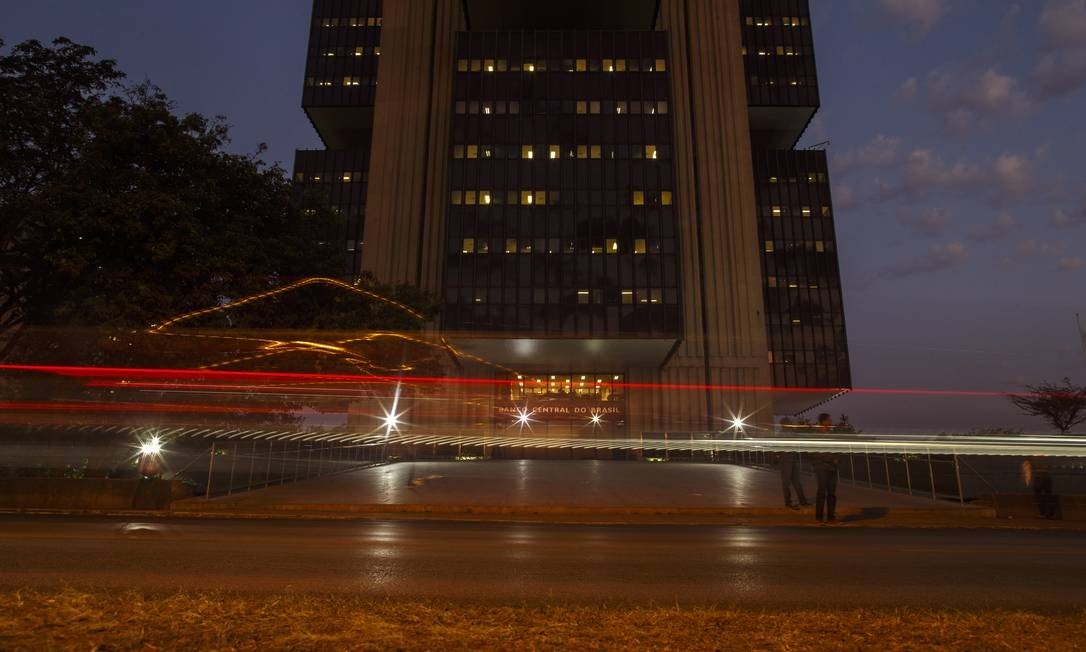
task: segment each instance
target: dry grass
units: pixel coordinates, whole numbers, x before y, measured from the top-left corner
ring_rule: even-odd
[[[963,612],[912,610],[775,611],[698,608],[620,608],[596,606],[492,606],[382,600],[349,596],[295,594],[176,593],[162,594],[128,591],[6,591],[0,592],[0,650],[83,650],[169,649],[230,650],[393,649],[517,649],[660,649],[683,650],[742,649],[793,650],[908,650],[942,648],[973,650],[1071,650],[1086,646],[1086,613],[1048,615],[1020,612]]]

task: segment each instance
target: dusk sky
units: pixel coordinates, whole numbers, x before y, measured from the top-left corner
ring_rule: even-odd
[[[1086,95],[1086,0],[811,0],[823,106],[800,145],[828,144],[855,387],[1003,391],[1066,376],[1086,384],[1086,358],[1075,327],[1074,313],[1086,314]],[[48,40],[61,35],[96,47],[137,81],[148,79],[163,88],[182,110],[225,116],[233,127],[233,150],[252,153],[262,141],[269,145],[268,158],[290,167],[295,149],[321,146],[299,105],[311,3],[304,0],[188,0],[184,2],[117,0],[39,0],[5,4],[0,27],[5,47],[29,38]],[[1042,431],[1042,423],[1017,416],[1003,398],[928,398],[852,395],[826,406],[836,414],[845,412],[865,431],[1013,426]]]

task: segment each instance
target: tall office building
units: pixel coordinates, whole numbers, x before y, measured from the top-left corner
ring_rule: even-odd
[[[441,295],[440,335],[450,344],[454,373],[496,380],[484,413],[497,425],[526,412],[550,428],[602,434],[721,430],[737,416],[759,423],[818,404],[851,386],[825,151],[793,149],[819,104],[808,6],[803,0],[315,0],[302,105],[328,149],[297,152],[296,181],[325,188],[342,215],[341,232],[328,235],[344,244],[347,277],[369,270],[383,281],[415,284]]]

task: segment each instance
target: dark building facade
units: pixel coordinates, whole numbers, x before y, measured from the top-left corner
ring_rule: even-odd
[[[737,416],[760,422],[809,407],[850,387],[833,219],[824,151],[792,149],[819,105],[809,18],[805,0],[601,0],[593,3],[480,0],[315,0],[303,105],[328,149],[297,152],[295,180],[324,189],[344,217],[338,238],[346,251],[345,276],[368,270],[382,280],[415,284],[441,294],[440,332],[455,356],[455,372],[499,380],[489,412],[495,426],[526,412],[557,430],[618,435],[665,429],[688,431],[718,430]],[[501,365],[503,373],[472,363],[481,359]]]

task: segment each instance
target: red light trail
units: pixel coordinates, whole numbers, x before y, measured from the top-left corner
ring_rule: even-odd
[[[509,386],[523,381],[509,379],[333,374],[286,372],[231,371],[220,370],[32,365],[0,364],[0,371],[40,373],[72,378],[101,379],[119,379],[117,386],[125,386],[124,379],[136,379],[166,381],[171,380],[274,383],[322,382],[330,383],[375,384],[406,383],[450,385]],[[883,388],[831,388],[659,383],[615,383],[610,386],[621,388],[700,391],[737,391],[783,393],[847,393],[865,395],[881,395],[947,397],[977,397],[982,398],[1005,397],[1014,393],[991,391]]]

